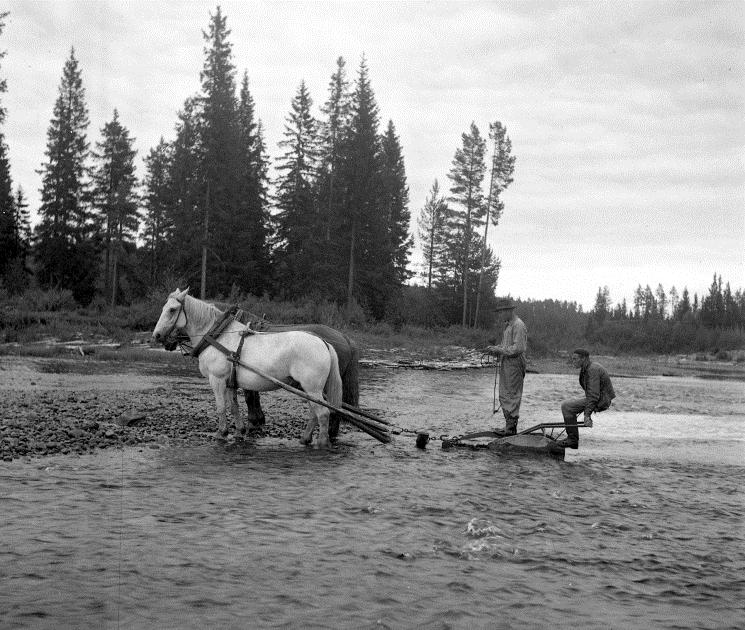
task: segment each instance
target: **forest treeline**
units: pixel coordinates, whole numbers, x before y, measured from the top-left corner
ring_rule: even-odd
[[[512,182],[516,160],[505,126],[494,120],[485,138],[473,122],[463,135],[443,184],[435,178],[423,207],[417,210],[415,225],[424,263],[423,286],[410,286],[413,234],[403,150],[392,119],[383,124],[364,56],[352,80],[341,56],[330,74],[327,94],[317,110],[305,83],[301,81],[291,101],[277,155],[271,159],[246,71],[239,75],[233,59],[228,22],[218,6],[205,32],[199,92],[186,98],[169,133],[144,155],[144,173],[137,173],[135,141],[116,109],[92,143],[83,72],[72,48],[64,66],[47,133],[45,156],[40,156],[41,196],[37,223],[32,229],[26,193],[11,182],[10,153],[3,131],[6,110],[0,100],[0,301],[21,313],[10,325],[24,321],[25,313],[45,304],[52,309],[84,307],[93,313],[125,307],[150,319],[158,302],[173,288],[191,286],[193,294],[206,299],[280,304],[300,318],[319,313],[332,324],[382,322],[391,327],[495,327],[494,303],[501,262],[487,244],[488,229],[498,224],[504,210],[502,194]],[[629,307],[625,301],[613,306],[607,289],[600,289],[592,312],[584,312],[577,304],[550,300],[519,302],[518,312],[529,327],[531,347],[540,354],[581,342],[616,351],[679,351],[742,347],[744,310],[742,290],[733,292],[717,278],[707,296],[638,288]],[[10,87],[0,79],[0,98]],[[0,35],[3,28],[7,13],[0,15]]]
[[[144,157],[145,173],[137,177],[134,139],[116,110],[100,131],[100,139],[91,146],[83,74],[73,48],[65,64],[47,135],[46,156],[41,165],[41,200],[38,225],[31,229],[24,191],[12,189],[7,146],[2,138],[0,205],[2,209],[0,275],[5,292],[16,293],[28,287],[71,291],[77,303],[129,304],[146,296],[153,286],[191,286],[196,295],[209,300],[235,291],[287,300],[310,298],[361,309],[374,320],[393,317],[408,279],[413,238],[409,231],[411,217],[403,152],[393,120],[383,125],[364,56],[352,82],[343,57],[337,60],[318,117],[305,82],[300,83],[290,105],[276,159],[270,159],[246,71],[240,77],[234,64],[227,20],[218,6],[204,34],[204,61],[200,73],[201,91],[186,99],[174,125],[175,138],[162,140]],[[500,191],[510,183],[513,159],[504,127],[499,122],[490,125],[496,151],[488,169],[485,140],[472,123],[453,159],[448,197],[435,194],[420,231],[428,241],[429,287],[438,293],[447,320],[472,326],[493,302],[499,263],[485,243],[488,223],[496,224],[501,212]],[[488,193],[483,191],[485,176],[491,179]]]

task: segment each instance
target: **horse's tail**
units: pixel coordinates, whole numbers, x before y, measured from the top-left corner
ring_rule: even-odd
[[[359,351],[356,345],[348,338],[346,338],[349,348],[350,358],[342,375],[343,393],[343,402],[355,407],[359,406]]]
[[[330,355],[331,361],[329,372],[324,390],[326,397],[328,403],[337,407],[340,407],[342,403],[343,388],[342,381],[339,371],[339,363],[337,354],[332,345],[326,344]]]

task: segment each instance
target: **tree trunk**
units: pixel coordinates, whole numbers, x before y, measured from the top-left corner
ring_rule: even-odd
[[[479,316],[482,290],[485,259],[487,244],[487,239],[493,191],[495,171],[494,157],[493,159],[490,180],[489,191],[487,199],[487,207],[484,237],[484,241],[482,247],[480,268],[475,311],[474,320],[474,327],[478,327],[478,320]],[[497,156],[497,146],[495,141],[494,156]]]
[[[355,269],[355,256],[356,236],[357,218],[353,216],[350,242],[349,259],[348,271],[347,292],[347,305],[351,306],[353,298],[353,292]]]
[[[205,205],[205,210],[203,226],[203,241],[201,267],[201,287],[200,296],[203,301],[206,300],[207,263],[208,240],[209,232],[209,199],[210,189],[208,181]]]
[[[116,251],[113,253],[112,270],[111,295],[111,305],[112,307],[116,306],[117,291],[118,279],[118,257]]]

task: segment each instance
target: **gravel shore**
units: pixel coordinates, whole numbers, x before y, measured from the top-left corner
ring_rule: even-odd
[[[74,359],[55,359],[2,356],[0,360],[0,396],[3,402],[0,417],[0,460],[7,461],[23,457],[41,457],[59,454],[79,454],[122,445],[156,448],[169,444],[201,444],[213,441],[217,426],[214,398],[206,380],[199,375],[196,362],[177,369],[153,363],[124,364]],[[251,432],[251,436],[299,439],[306,420],[307,404],[281,391],[263,397],[262,403],[267,417],[267,425]],[[239,395],[240,409],[245,418],[245,403]]]

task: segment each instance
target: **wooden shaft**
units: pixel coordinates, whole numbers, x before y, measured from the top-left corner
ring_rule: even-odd
[[[346,403],[342,403],[342,407],[353,412],[358,415],[364,416],[370,419],[380,423],[384,425],[389,425],[393,424],[377,416],[366,410],[350,405]]]

